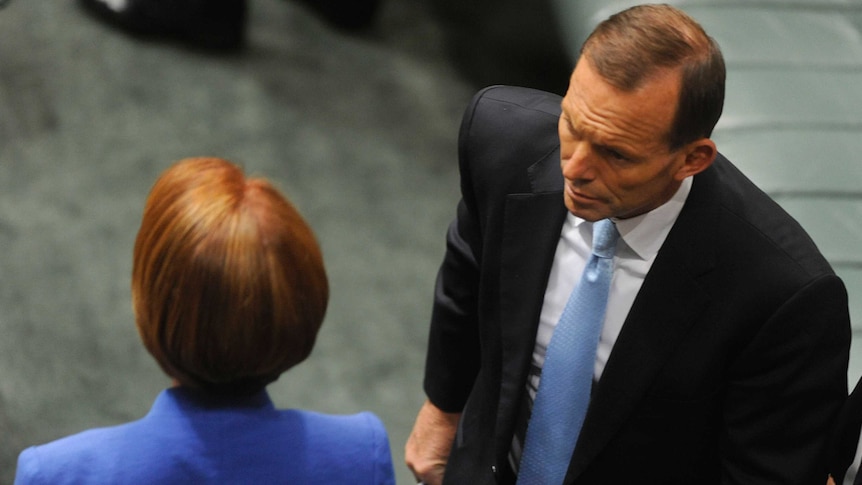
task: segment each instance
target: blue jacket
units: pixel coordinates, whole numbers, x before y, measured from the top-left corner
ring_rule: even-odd
[[[266,392],[243,398],[212,398],[181,388],[172,388],[164,391],[158,396],[151,410],[143,419],[117,426],[90,430],[49,443],[24,450],[19,457],[15,484],[174,484],[204,483],[223,484],[361,484],[378,485],[395,483],[388,438],[382,422],[370,411],[348,416],[336,416],[297,410],[276,410]]]

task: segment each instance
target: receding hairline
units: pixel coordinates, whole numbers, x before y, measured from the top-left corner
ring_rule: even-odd
[[[597,73],[620,89],[630,91],[653,79],[667,68],[681,70],[685,65],[709,58],[713,41],[700,24],[693,18],[681,10],[666,4],[647,4],[635,6],[613,14],[597,26],[581,46],[580,55],[590,60]],[[624,69],[620,66],[630,56],[649,60],[638,62],[638,71],[636,75],[620,76],[613,73]]]
[[[636,5],[614,14],[597,26],[581,47],[581,58],[587,59],[600,78],[623,91],[631,92],[670,71],[679,74],[680,88],[676,114],[669,135],[669,142],[673,150],[699,138],[710,136],[721,115],[724,99],[726,70],[720,48],[717,43],[694,18],[678,8],[665,4]]]

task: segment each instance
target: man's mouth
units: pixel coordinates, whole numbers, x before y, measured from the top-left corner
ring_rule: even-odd
[[[566,191],[571,198],[579,200],[590,201],[597,201],[600,200],[596,197],[591,196],[575,190],[570,184],[566,184]]]

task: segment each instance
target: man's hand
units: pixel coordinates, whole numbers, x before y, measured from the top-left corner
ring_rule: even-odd
[[[427,485],[441,485],[445,468],[457,429],[460,413],[446,413],[427,400],[419,412],[413,429],[406,444],[405,451],[406,463],[418,481],[423,482]]]

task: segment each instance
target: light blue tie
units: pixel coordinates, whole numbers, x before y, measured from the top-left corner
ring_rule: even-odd
[[[613,270],[613,256],[619,235],[612,221],[605,219],[593,223],[593,249],[580,280],[570,295],[547,349],[539,386],[527,430],[517,484],[522,485],[559,485],[563,483],[588,407],[593,379],[597,347],[606,311],[608,294]]]

